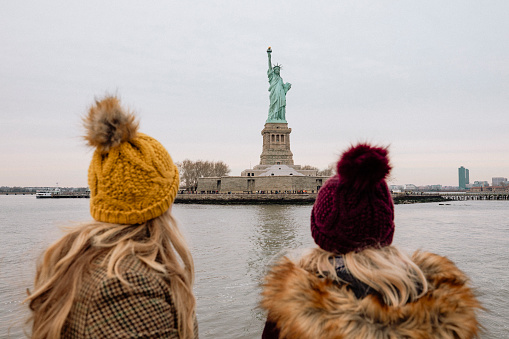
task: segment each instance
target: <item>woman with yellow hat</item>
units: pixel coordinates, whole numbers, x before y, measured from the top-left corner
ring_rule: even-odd
[[[195,312],[195,298],[193,294],[194,266],[192,256],[170,210],[179,186],[178,170],[167,151],[157,140],[138,132],[138,124],[133,114],[122,107],[116,97],[108,96],[92,105],[84,121],[87,143],[96,148],[87,174],[91,192],[90,211],[95,220],[73,229],[46,250],[37,268],[34,289],[27,299],[32,313],[32,338],[128,338],[132,337],[155,338],[198,338],[198,333]]]

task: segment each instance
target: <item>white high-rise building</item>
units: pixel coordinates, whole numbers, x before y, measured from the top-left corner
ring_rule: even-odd
[[[503,177],[493,177],[492,180],[492,186],[500,186],[505,183],[507,183],[508,179]]]

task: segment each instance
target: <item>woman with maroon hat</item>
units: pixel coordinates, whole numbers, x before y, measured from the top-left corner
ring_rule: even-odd
[[[311,250],[296,261],[285,257],[272,267],[264,281],[261,305],[269,314],[262,338],[476,338],[479,334],[479,325],[476,313],[481,307],[468,283],[468,277],[446,258],[430,253],[417,251],[410,257],[391,245],[394,232],[394,207],[391,195],[385,180],[391,169],[386,148],[360,144],[345,151],[337,165],[337,174],[329,179],[321,189],[313,207],[311,217],[311,233],[318,247]]]

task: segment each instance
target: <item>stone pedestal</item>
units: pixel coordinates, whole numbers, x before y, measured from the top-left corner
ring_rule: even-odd
[[[260,165],[294,165],[293,154],[290,149],[290,138],[291,128],[288,128],[288,123],[266,123],[261,133],[263,137],[263,149],[260,158]]]

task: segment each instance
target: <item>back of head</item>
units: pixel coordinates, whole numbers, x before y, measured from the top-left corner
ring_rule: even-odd
[[[33,338],[58,338],[80,288],[85,273],[98,266],[95,259],[105,256],[100,266],[107,271],[108,278],[116,277],[123,283],[128,284],[123,277],[122,261],[128,257],[135,257],[154,272],[170,282],[174,306],[178,314],[178,330],[181,337],[193,336],[195,301],[192,291],[194,276],[193,259],[169,209],[178,191],[179,179],[178,170],[165,148],[155,139],[138,132],[138,124],[133,113],[121,106],[118,97],[107,96],[93,104],[84,120],[86,130],[85,141],[95,149],[88,171],[88,181],[91,192],[90,211],[96,222],[88,223],[73,229],[65,236],[47,249],[37,271],[34,291],[28,298],[33,314]]]
[[[174,200],[178,190],[179,182],[179,176],[177,168],[165,148],[156,140],[137,131],[138,125],[133,114],[121,106],[118,98],[109,96],[97,102],[90,109],[84,121],[87,132],[85,138],[90,146],[96,147],[89,169],[88,181],[91,192],[90,210],[93,218],[103,222],[125,224],[138,224],[162,215],[167,210]]]
[[[351,147],[343,153],[337,164],[337,174],[329,179],[320,190],[311,212],[311,232],[315,242],[318,246],[301,257],[296,265],[285,258],[272,269],[266,277],[262,297],[262,307],[268,310],[269,319],[283,336],[293,337],[398,338],[404,337],[447,338],[473,338],[478,332],[475,312],[480,306],[469,287],[463,274],[448,260],[429,253],[410,257],[391,245],[394,233],[394,206],[391,195],[385,180],[391,169],[387,148],[361,144]]]
[[[329,179],[320,190],[312,210],[311,221],[311,231],[316,244],[326,251],[343,254],[353,251],[358,251],[368,247],[388,246],[392,243],[394,231],[394,207],[391,195],[385,180],[391,169],[389,162],[387,147],[375,147],[368,144],[360,144],[351,147],[343,153],[337,165],[337,174]]]

